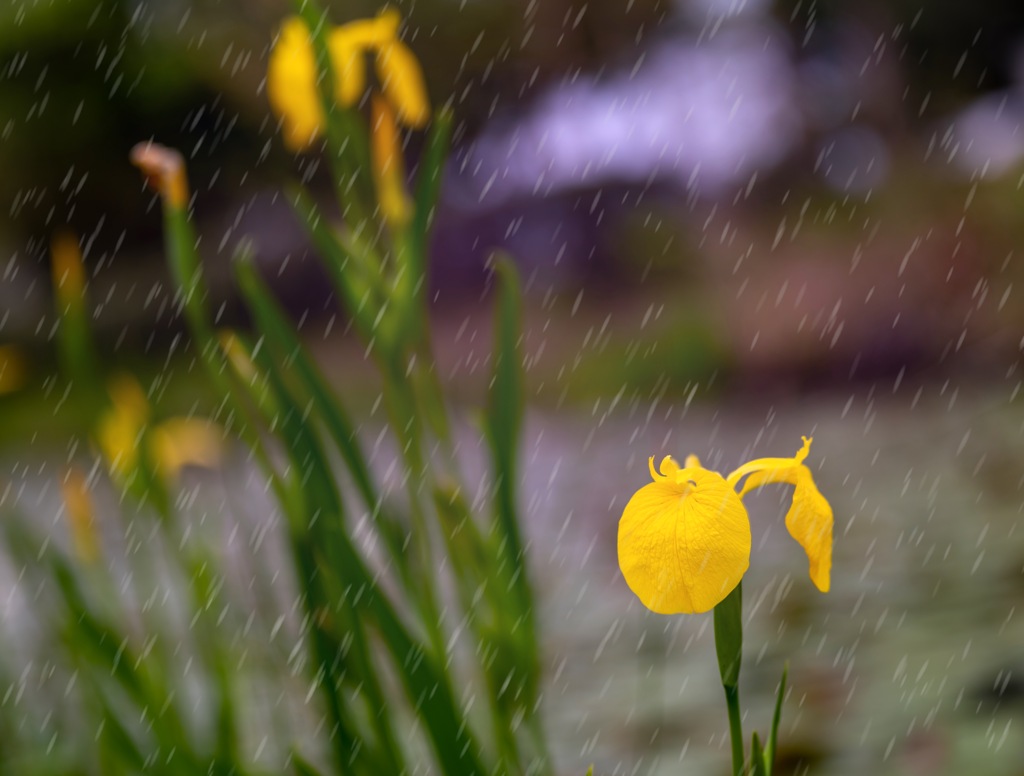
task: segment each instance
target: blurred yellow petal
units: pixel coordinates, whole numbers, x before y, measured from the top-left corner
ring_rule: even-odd
[[[391,224],[401,226],[407,222],[411,214],[412,206],[405,189],[405,173],[400,140],[393,113],[387,103],[375,97],[372,104],[373,122],[371,144],[374,177],[377,189],[380,208],[386,220]]]
[[[768,484],[782,483],[794,485],[793,501],[785,520],[789,533],[804,548],[809,560],[809,577],[822,593],[830,590],[830,576],[834,517],[831,507],[814,483],[811,471],[802,463],[808,454],[812,439],[803,437],[803,446],[793,458],[764,458],[749,462],[729,475],[728,482],[734,488],[743,477],[747,477],[739,493],[741,497],[750,491]]]
[[[422,72],[418,60],[409,48],[397,39],[382,46],[375,60],[379,79],[385,96],[394,108],[401,123],[412,128],[422,128],[430,118],[430,108]]]
[[[351,107],[359,100],[366,88],[365,59],[365,49],[354,35],[344,27],[334,29],[329,35],[328,42],[332,65],[335,72],[335,99],[346,107]]]
[[[152,459],[160,472],[166,477],[173,479],[184,466],[198,466],[206,468],[218,468],[223,458],[223,431],[217,426],[204,420],[183,418],[171,418],[153,428],[148,439]]]
[[[100,418],[95,433],[97,443],[113,475],[127,479],[133,472],[139,461],[138,448],[149,413],[149,406],[141,387],[132,377],[122,375],[111,381],[108,390],[111,400],[111,406]]]
[[[696,468],[675,470],[673,477],[659,480],[640,489],[627,504],[619,524],[618,553],[620,567],[628,585],[648,609],[662,614],[707,612],[724,599],[738,584],[749,565],[751,538],[747,513],[735,492],[717,472]]]
[[[685,468],[703,468],[698,457],[693,454],[691,454],[686,457],[684,464]]]
[[[282,129],[286,145],[293,150],[300,151],[306,149],[322,133],[324,122],[323,111],[317,89],[317,68],[315,55],[309,30],[301,19],[293,17],[285,21],[269,58],[267,76],[267,94],[272,109],[282,122]]]
[[[99,546],[94,519],[94,510],[88,484],[80,469],[72,467],[67,473],[61,487],[68,519],[74,551],[83,562],[93,563],[99,556]]]

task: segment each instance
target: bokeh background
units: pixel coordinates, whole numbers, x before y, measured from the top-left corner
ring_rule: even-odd
[[[775,681],[787,659],[792,677],[781,734],[786,773],[1024,774],[1024,615],[1024,531],[1016,530],[1024,501],[1024,406],[1020,394],[1024,315],[1024,6],[1014,0],[859,2],[840,0],[515,0],[423,0],[402,4],[406,39],[423,63],[433,102],[453,108],[458,124],[435,233],[432,285],[441,373],[470,424],[487,386],[490,258],[496,248],[514,255],[526,284],[529,409],[522,490],[545,631],[546,712],[561,772],[621,773],[724,773],[729,751],[708,617],[656,618],[634,601],[616,569],[615,526],[628,497],[647,481],[647,456],[696,452],[710,467],[728,470],[754,456],[791,454],[813,433],[811,463],[837,517],[832,592],[821,597],[806,578],[804,557],[782,528],[785,493],[763,493],[751,501],[755,549],[745,588],[749,626],[743,689],[751,727],[766,728]],[[287,3],[249,0],[9,0],[0,11],[0,510],[27,512],[60,532],[54,476],[69,457],[68,441],[93,422],[56,391],[49,247],[54,234],[69,229],[84,241],[96,330],[108,359],[142,375],[167,412],[191,412],[210,398],[191,361],[164,271],[158,210],[126,158],[132,144],[150,138],[181,149],[188,159],[201,244],[224,325],[247,325],[229,279],[231,256],[246,244],[322,359],[360,409],[368,438],[380,429],[377,386],[279,191],[296,178],[330,193],[318,156],[287,153],[265,99],[265,60]],[[0,704],[16,715],[50,697],[32,664],[0,690]],[[16,575],[6,572],[3,637],[31,645]],[[250,481],[242,466],[220,473],[192,473],[198,493]],[[373,2],[328,3],[336,22],[377,12]],[[412,136],[406,152],[413,167],[422,138]],[[25,715],[45,735],[49,717]]]

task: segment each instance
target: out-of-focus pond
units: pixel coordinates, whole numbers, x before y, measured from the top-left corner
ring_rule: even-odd
[[[648,613],[626,587],[616,567],[615,544],[617,518],[633,491],[648,482],[647,455],[699,453],[706,466],[727,470],[757,455],[792,455],[804,433],[815,436],[809,461],[821,490],[832,502],[836,519],[831,593],[820,595],[807,578],[806,557],[782,525],[791,488],[775,485],[749,501],[754,547],[744,586],[746,639],[741,689],[747,711],[746,730],[766,731],[783,662],[790,661],[790,684],[779,737],[783,772],[854,774],[1017,774],[1024,752],[1019,726],[1021,651],[1024,621],[1017,610],[1023,590],[1024,532],[1020,531],[1024,414],[1004,388],[960,390],[948,383],[907,390],[871,389],[768,406],[755,401],[728,401],[716,407],[650,402],[614,409],[600,402],[591,414],[535,413],[530,420],[525,483],[533,566],[542,605],[548,666],[547,714],[563,773],[580,772],[592,760],[601,774],[727,773],[729,752],[723,699],[715,664],[711,615],[664,617]]]
[[[560,774],[581,774],[591,762],[600,774],[727,773],[729,758],[725,709],[716,668],[710,615],[662,617],[647,612],[628,589],[616,567],[616,523],[629,496],[648,481],[647,455],[698,453],[707,467],[727,470],[755,456],[794,454],[803,434],[815,436],[809,460],[819,487],[834,506],[836,521],[831,593],[820,595],[807,578],[805,555],[783,527],[789,487],[774,486],[749,499],[754,547],[745,583],[746,644],[741,684],[747,733],[767,730],[776,683],[786,660],[791,676],[780,733],[781,773],[865,774],[1012,774],[1024,759],[1020,730],[1022,614],[1015,612],[1024,591],[1024,532],[1020,531],[1024,415],[1010,385],[958,387],[951,382],[912,386],[877,385],[770,405],[756,398],[729,397],[714,403],[657,400],[599,400],[590,407],[533,408],[527,419],[521,488],[532,575],[539,602],[546,676],[544,712]],[[226,584],[243,584],[278,535],[261,480],[249,464],[238,460],[220,473],[189,475],[182,493],[197,531],[214,524],[233,563]],[[31,467],[7,454],[5,508],[35,515],[63,542],[59,495],[46,466]],[[1,623],[23,648],[32,644],[32,628],[24,629],[34,593],[10,577]],[[309,707],[255,690],[254,730],[291,709],[301,717],[313,713]],[[467,475],[485,489],[477,432],[467,424],[460,446]],[[384,478],[394,457],[371,419],[362,431]],[[272,590],[243,589],[241,600],[267,594],[286,608],[294,596],[289,580],[275,579]],[[269,651],[287,664],[296,639],[276,622]],[[11,685],[47,697],[63,688],[30,672]],[[115,499],[100,493],[101,520],[111,532]],[[145,521],[136,521],[118,541],[145,541]],[[235,611],[227,620],[246,621],[245,612]]]

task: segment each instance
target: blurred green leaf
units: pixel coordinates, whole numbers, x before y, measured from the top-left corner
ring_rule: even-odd
[[[338,234],[325,223],[319,209],[309,195],[299,187],[289,189],[289,199],[297,216],[309,235],[347,312],[353,319],[364,338],[368,340],[374,337],[378,313],[386,304],[381,287],[380,269],[371,256],[360,256],[357,252],[349,250],[343,245]]]
[[[453,115],[450,109],[442,108],[435,115],[428,134],[425,147],[419,161],[419,171],[416,182],[415,197],[415,211],[411,227],[412,237],[412,254],[417,263],[412,268],[412,275],[416,282],[422,283],[425,274],[426,260],[429,250],[429,236],[435,213],[451,140]]]

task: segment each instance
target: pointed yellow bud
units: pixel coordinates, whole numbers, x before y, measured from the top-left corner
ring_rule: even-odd
[[[405,174],[400,139],[393,112],[388,104],[379,98],[374,98],[372,105],[373,122],[372,135],[372,146],[373,168],[381,211],[389,223],[400,226],[406,223],[411,214],[412,206],[405,189]]]
[[[139,463],[139,446],[149,415],[149,405],[141,387],[132,377],[123,375],[110,382],[109,391],[112,406],[101,418],[96,429],[96,441],[114,477],[128,480]]]
[[[94,508],[87,481],[78,467],[72,467],[67,472],[61,485],[74,551],[83,562],[92,564],[99,558],[99,545],[94,518]]]
[[[131,162],[143,172],[149,186],[161,196],[168,205],[176,209],[182,209],[186,207],[189,197],[186,170],[183,158],[178,151],[152,142],[143,142],[134,146],[130,153]]]

